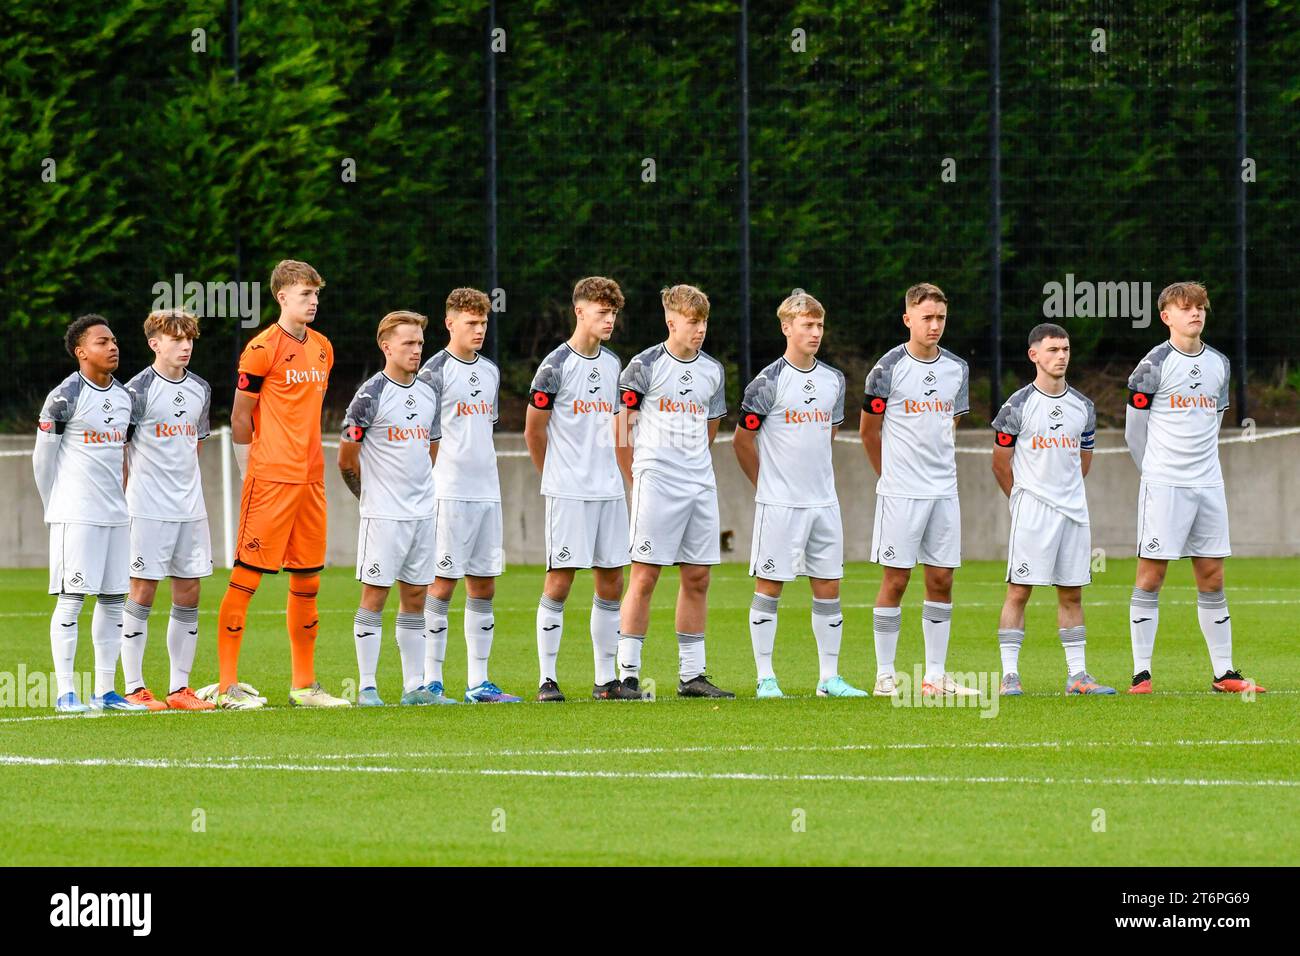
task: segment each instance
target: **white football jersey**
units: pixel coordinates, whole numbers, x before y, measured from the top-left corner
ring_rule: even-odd
[[[363,384],[348,406],[341,435],[343,440],[360,443],[361,484],[360,517],[405,520],[430,518],[436,514],[434,475],[429,453],[431,442],[439,440],[439,398],[429,381],[417,377],[410,385],[403,385],[389,378],[381,370]]]
[[[1147,439],[1142,465],[1142,478],[1146,483],[1184,487],[1218,485],[1223,481],[1217,446],[1221,413],[1229,407],[1230,364],[1225,355],[1206,345],[1195,355],[1183,353],[1167,341],[1153,348],[1139,364],[1128,380],[1130,406],[1149,412]]]
[[[500,501],[499,482],[493,428],[499,417],[499,369],[493,362],[480,354],[471,362],[465,362],[443,349],[428,360],[419,373],[440,397],[441,436],[434,474],[438,497],[444,499],[487,501]]]
[[[46,524],[67,523],[106,526],[127,525],[129,521],[126,498],[122,485],[124,447],[131,435],[133,405],[130,393],[115,379],[104,389],[88,381],[78,371],[70,375],[48,395],[39,417],[41,431],[53,431],[61,436],[57,454],[55,476],[45,514]]]
[[[621,366],[616,354],[602,346],[595,356],[582,355],[565,343],[552,351],[540,365],[532,381],[530,401],[534,408],[551,412],[547,428],[548,443],[540,491],[545,496],[595,501],[625,498],[624,484],[615,459],[612,420],[618,408],[618,382]]]
[[[624,407],[638,412],[634,444],[632,469],[634,476],[652,472],[671,479],[675,483],[692,483],[711,488],[716,486],[708,437],[708,422],[726,415],[725,371],[720,362],[702,351],[689,361],[678,359],[662,343],[640,353],[631,360],[620,377],[621,400]]]
[[[201,377],[187,371],[179,381],[167,379],[150,366],[129,381],[126,386],[132,397],[135,429],[127,449],[128,465],[127,503],[130,516],[169,521],[188,521],[206,517],[197,449],[198,442],[208,438],[211,388]]]
[[[1013,493],[1025,491],[1078,523],[1087,524],[1089,519],[1080,460],[1080,452],[1094,449],[1096,418],[1093,403],[1071,386],[1058,395],[1049,395],[1032,383],[1015,392],[1002,407],[992,423],[996,431],[995,442],[999,447],[1012,447]]]
[[[762,370],[746,389],[741,405],[740,427],[757,433],[759,468],[756,503],[787,507],[822,507],[837,504],[833,470],[831,429],[844,421],[845,381],[842,372],[815,359],[811,370],[800,369],[782,357]]]
[[[883,414],[881,472],[876,491],[878,495],[918,499],[956,497],[957,493],[954,418],[968,412],[969,369],[965,361],[942,347],[935,358],[926,362],[913,357],[904,343],[886,353],[869,373],[865,385],[864,410],[871,414]]]

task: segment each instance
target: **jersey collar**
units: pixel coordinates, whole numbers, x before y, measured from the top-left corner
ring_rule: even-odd
[[[411,388],[418,379],[418,373],[409,384],[404,384],[390,377],[382,369],[380,373],[387,381],[395,386],[402,388]]]
[[[301,344],[305,344],[308,340],[309,336],[309,332],[308,328],[304,327],[304,334],[303,338],[299,339],[282,326],[281,326],[277,320],[276,324],[280,331],[292,340]]]
[[[85,384],[94,390],[103,392],[111,390],[114,384],[118,384],[115,376],[111,376],[109,385],[104,387],[97,386],[83,375],[78,368],[77,374]]]
[[[188,369],[184,370],[181,378],[176,380],[171,379],[163,375],[152,365],[148,368],[156,377],[170,384],[181,384],[188,378]]]
[[[1061,393],[1055,394],[1048,393],[1037,386],[1036,382],[1031,382],[1032,387],[1043,396],[1052,399],[1060,399],[1066,396],[1071,388],[1067,384]]]
[[[942,350],[940,347],[934,359],[926,360],[918,358],[912,354],[908,348],[906,342],[903,345],[904,350],[908,357],[921,364],[932,364],[938,361],[942,354]]]
[[[1197,353],[1188,353],[1183,351],[1173,344],[1172,340],[1169,342],[1171,349],[1181,355],[1188,357],[1198,357],[1204,353],[1206,348],[1204,341],[1202,341],[1201,348]]]
[[[801,368],[790,361],[783,355],[781,359],[787,366],[802,374],[809,374],[815,370],[818,365],[818,361],[814,355],[813,361],[814,365],[806,369]]]
[[[448,348],[445,347],[441,350],[446,353],[450,358],[464,365],[474,365],[479,361],[480,355],[477,351],[473,360],[469,361],[463,360],[451,352]]]

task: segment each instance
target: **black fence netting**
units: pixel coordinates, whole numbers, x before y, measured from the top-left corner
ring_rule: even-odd
[[[723,1],[556,4],[539,0],[348,0],[310,7],[296,2],[56,3],[18,0],[0,11],[0,324],[5,337],[3,421],[26,431],[42,395],[72,367],[60,341],[67,320],[87,310],[107,315],[123,345],[123,375],[151,361],[139,327],[151,307],[202,290],[203,332],[193,368],[214,383],[218,416],[228,406],[235,355],[257,325],[275,320],[269,272],[281,257],[310,261],[327,280],[319,326],[336,344],[333,413],[380,363],[373,328],[387,310],[412,308],[430,316],[429,350],[441,341],[442,304],[451,287],[474,284],[494,295],[494,349],[504,373],[508,425],[517,424],[534,364],[568,333],[572,283],[590,273],[617,278],[628,301],[611,346],[626,358],[663,335],[659,288],[680,281],[702,286],[713,302],[707,349],[727,363],[733,408],[744,381],[784,348],[775,307],[796,286],[816,295],[829,310],[825,358],[843,368],[855,390],[876,356],[902,339],[903,291],[917,281],[937,282],[951,299],[945,345],[971,362],[973,421],[1029,376],[1024,337],[1036,322],[1057,320],[1072,332],[1075,380],[1094,395],[1104,420],[1120,414],[1125,375],[1163,335],[1155,299],[1164,285],[1188,277],[1206,282],[1213,306],[1206,336],[1250,382],[1244,409],[1263,423],[1298,421],[1300,333],[1292,319],[1288,269],[1297,251],[1295,145],[1300,134],[1300,17],[1294,3],[1064,2],[833,2],[747,5]],[[748,169],[748,258],[744,254],[742,169]]]

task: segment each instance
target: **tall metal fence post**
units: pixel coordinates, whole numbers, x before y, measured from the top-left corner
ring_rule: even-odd
[[[750,159],[749,142],[748,11],[747,0],[741,0],[740,7],[738,42],[739,112],[739,186],[740,216],[740,310],[738,336],[738,364],[742,389],[752,380],[751,351],[751,251],[750,247],[749,164]]]
[[[498,242],[498,189],[497,114],[496,110],[497,86],[495,55],[493,48],[493,34],[496,28],[496,0],[489,0],[488,9],[485,52],[486,58],[485,86],[486,100],[485,136],[486,154],[486,240],[488,287],[489,295],[495,300],[496,291],[499,287]],[[494,314],[488,326],[487,352],[493,361],[499,363],[499,315]]]
[[[1001,125],[1001,59],[1000,36],[1000,0],[990,0],[990,223],[992,314],[990,336],[991,361],[990,418],[995,417],[1001,405],[1002,361],[1002,302],[1001,155],[1000,141]]]
[[[1242,165],[1247,155],[1246,108],[1247,78],[1247,0],[1239,0],[1237,22],[1236,105],[1237,162],[1236,220],[1237,246],[1237,307],[1236,348],[1237,373],[1235,401],[1239,426],[1249,415],[1247,404],[1247,334],[1248,312],[1247,233],[1247,194]]]
[[[230,65],[233,72],[233,85],[237,88],[240,82],[239,67],[239,0],[230,0]],[[233,381],[238,373],[239,358],[242,350],[243,324],[236,320],[231,329],[232,341],[231,368],[229,381]],[[234,223],[235,269],[234,280],[238,289],[242,283],[242,266],[243,262],[242,245],[239,221],[237,212]]]

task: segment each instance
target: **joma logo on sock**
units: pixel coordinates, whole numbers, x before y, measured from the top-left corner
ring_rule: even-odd
[[[151,933],[151,893],[81,893],[78,886],[73,885],[69,893],[56,893],[51,898],[50,926],[58,927],[130,927],[136,937],[147,936]]]

